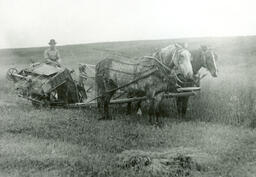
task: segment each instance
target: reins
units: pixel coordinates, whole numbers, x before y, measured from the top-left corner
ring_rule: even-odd
[[[88,102],[88,103],[93,101],[104,96],[104,94],[105,94],[117,91],[118,90],[128,86],[134,83],[138,82],[138,81],[143,79],[146,78],[151,75],[157,71],[157,69],[154,69],[152,70],[148,73],[144,75],[141,75],[143,76],[136,78],[138,79],[133,80],[126,84],[125,84],[113,89],[105,91],[103,94],[94,98],[89,101]]]
[[[165,69],[163,71],[168,75],[166,76],[171,76],[168,78],[172,78],[173,77],[178,81],[182,83],[184,81],[181,81],[178,77],[176,73],[170,74],[172,75],[168,74],[167,74],[166,70],[171,73],[172,71],[170,68],[160,61],[155,57],[151,56],[144,56],[143,58],[153,59],[154,60],[159,64],[161,65],[159,66],[161,66]]]

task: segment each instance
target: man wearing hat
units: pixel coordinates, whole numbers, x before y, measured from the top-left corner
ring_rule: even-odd
[[[56,48],[56,41],[53,39],[51,39],[49,43],[48,43],[50,47],[49,48],[45,50],[44,55],[45,60],[46,58],[46,63],[49,64],[51,64],[55,66],[60,66],[60,61],[61,61],[59,53],[57,49]]]

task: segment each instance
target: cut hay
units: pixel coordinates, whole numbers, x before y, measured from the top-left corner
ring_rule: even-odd
[[[153,152],[137,150],[128,150],[124,151],[117,156],[117,166],[120,168],[133,170],[137,172],[149,173],[150,175],[157,176],[189,176],[198,174],[202,171],[205,171],[207,164],[213,161],[213,157],[206,153],[203,153],[196,149],[192,148],[176,148],[170,150],[158,152]]]

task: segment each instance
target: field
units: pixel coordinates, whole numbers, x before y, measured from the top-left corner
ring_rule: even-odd
[[[147,117],[134,114],[129,116],[122,113],[123,107],[118,105],[113,111],[115,115],[115,120],[107,121],[97,121],[100,115],[95,108],[70,110],[60,109],[34,109],[29,102],[17,97],[13,88],[13,84],[5,79],[5,73],[8,68],[14,66],[21,68],[32,61],[42,61],[44,48],[4,49],[0,50],[0,122],[0,176],[6,177],[21,176],[46,176],[50,177],[59,176],[111,176],[115,177],[124,176],[209,176],[252,177],[256,176],[256,112],[256,77],[256,37],[250,36],[248,37],[211,38],[178,39],[174,40],[137,41],[71,45],[59,47],[63,62],[68,67],[77,70],[78,63],[87,63],[94,64],[106,57],[117,57],[126,60],[133,57],[137,57],[151,54],[158,48],[164,47],[173,42],[188,42],[190,49],[198,48],[201,44],[207,44],[216,50],[218,55],[219,77],[215,79],[209,75],[203,80],[201,85],[202,89],[201,93],[190,100],[187,117],[183,120],[177,117],[174,101],[170,99],[169,115],[162,118],[163,124],[161,128],[149,125]],[[180,167],[166,173],[166,169],[151,165],[151,169],[137,165],[122,165],[125,161],[126,155],[135,153],[164,154],[167,158],[168,154],[189,154],[197,164],[196,168]],[[159,155],[151,155],[152,160]]]

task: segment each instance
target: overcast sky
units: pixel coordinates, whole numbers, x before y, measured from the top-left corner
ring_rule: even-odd
[[[50,38],[55,38],[59,45],[79,43],[84,43],[108,41],[140,40],[145,39],[161,39],[187,37],[214,36],[251,35],[256,34],[256,3],[252,0],[0,0],[0,48],[46,46]]]

